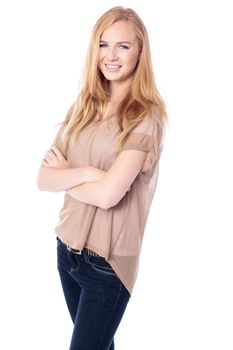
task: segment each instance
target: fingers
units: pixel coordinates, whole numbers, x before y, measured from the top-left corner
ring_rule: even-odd
[[[56,158],[55,157],[59,158],[59,160],[66,159],[63,154],[57,146],[53,145],[52,145],[50,149],[51,150],[48,150],[45,157],[47,157],[51,160]]]
[[[50,149],[48,150],[43,159],[42,164],[45,167],[53,167],[64,168],[68,168],[68,164],[67,160],[63,154],[57,146],[53,145],[52,145]]]
[[[45,167],[49,167],[49,163],[44,159],[42,161],[42,166]]]
[[[57,157],[61,159],[65,158],[64,157],[63,153],[62,153],[56,145],[52,145],[51,148],[51,149],[56,156]]]
[[[45,154],[44,159],[48,161],[48,162],[51,161],[55,160],[57,158],[54,152],[50,150],[48,152],[47,150],[46,156]]]
[[[60,158],[64,158],[63,154],[61,152],[58,147],[57,147],[54,145],[52,145],[50,149],[50,150],[47,151],[45,158],[48,158],[49,160],[53,160],[57,158],[62,159]]]

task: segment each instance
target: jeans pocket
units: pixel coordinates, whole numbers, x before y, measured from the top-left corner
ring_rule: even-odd
[[[116,274],[115,272],[108,262],[105,260],[94,257],[91,257],[93,258],[89,260],[89,264],[92,269],[96,272],[102,274],[113,276],[116,276]]]

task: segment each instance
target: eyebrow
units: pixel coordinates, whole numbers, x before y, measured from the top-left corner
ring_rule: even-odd
[[[119,41],[121,42],[116,42],[116,44],[124,44],[122,43],[127,44],[133,45],[132,44],[132,43],[127,41]],[[108,42],[101,40],[99,41],[102,43],[108,43]]]

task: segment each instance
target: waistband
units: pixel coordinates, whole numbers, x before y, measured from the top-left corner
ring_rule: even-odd
[[[61,241],[59,237],[55,238],[68,249],[67,250],[71,252],[76,254],[81,255],[84,253],[87,253],[87,255],[98,257],[100,257],[100,255],[99,255],[93,251],[85,247],[83,250],[78,250],[71,247],[62,241]]]

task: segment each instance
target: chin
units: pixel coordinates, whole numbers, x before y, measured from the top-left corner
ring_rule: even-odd
[[[106,74],[103,74],[106,79],[110,81],[114,81],[121,80],[121,77],[120,77],[115,76],[114,78],[113,74],[111,74],[107,73],[108,74],[104,73]]]

